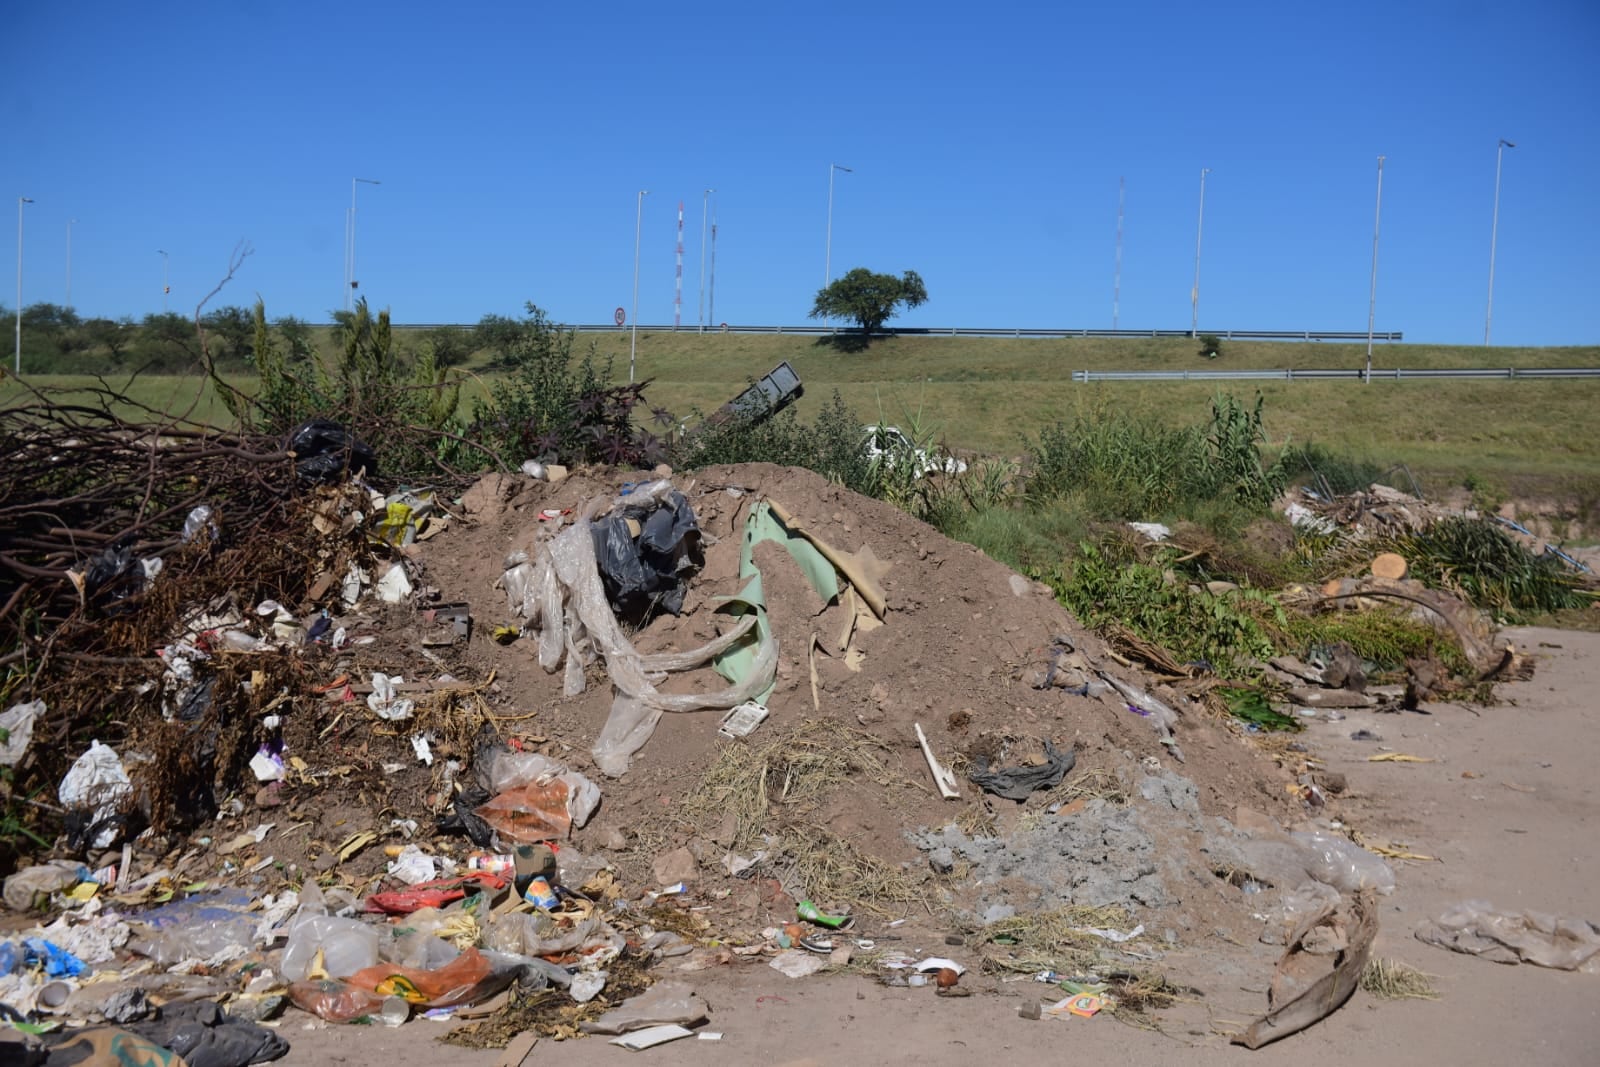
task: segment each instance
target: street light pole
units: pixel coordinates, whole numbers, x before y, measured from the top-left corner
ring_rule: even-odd
[[[714,189],[708,189],[701,196],[701,302],[699,302],[699,327],[702,333],[706,333],[706,220],[710,205],[710,195],[718,191]]]
[[[346,311],[351,310],[354,291],[358,284],[355,274],[356,230],[356,188],[358,183],[381,185],[381,181],[362,178],[352,178],[352,201],[348,220],[346,296]]]
[[[1374,233],[1370,288],[1369,293],[1369,313],[1364,380],[1369,385],[1371,380],[1373,339],[1375,316],[1375,301],[1381,215],[1381,198],[1384,162],[1386,157],[1381,155],[1377,157],[1377,182]]]
[[[1123,229],[1125,198],[1125,177],[1119,177],[1119,190],[1116,239],[1113,304],[1113,332],[1119,328],[1120,283],[1122,261]]]
[[[1192,307],[1191,337],[1197,337],[1201,254],[1201,241],[1203,230],[1203,215],[1206,178],[1210,168],[1203,168],[1200,177],[1199,211],[1198,216],[1194,282],[1191,295]]]
[[[834,176],[835,171],[843,171],[847,173],[853,173],[852,168],[830,162],[829,177],[829,189],[827,223],[825,246],[825,263],[824,290],[831,282],[831,226],[833,210]]]
[[[35,202],[30,198],[18,196],[17,276],[17,292],[15,314],[15,352],[14,373],[20,378],[21,326],[23,310],[22,305],[23,247],[23,205]]]
[[[66,306],[69,311],[72,307],[71,280],[72,228],[77,219],[69,219],[67,226],[66,265]]]
[[[715,325],[716,321],[715,313],[715,261],[717,234],[718,230],[716,208],[712,207],[712,211],[710,231],[710,272],[708,296],[708,321]]]
[[[1491,232],[1491,247],[1484,345],[1489,347],[1492,322],[1492,313],[1495,259],[1498,217],[1498,205],[1501,181],[1501,167],[1504,149],[1508,147],[1515,148],[1515,144],[1504,139],[1498,140],[1494,201]]]
[[[640,190],[637,195],[636,210],[636,233],[633,287],[632,323],[630,346],[629,383],[633,383],[635,379],[636,352],[638,323],[637,318],[637,309],[641,227],[642,223],[642,200],[649,190]]]
[[[164,250],[157,250],[159,254],[163,257],[163,312],[166,313],[168,309],[168,295],[170,290],[169,279],[169,254]]]

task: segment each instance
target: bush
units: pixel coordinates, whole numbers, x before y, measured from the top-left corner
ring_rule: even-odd
[[[640,467],[654,466],[667,456],[667,441],[635,424],[635,415],[645,410],[644,391],[649,382],[612,385],[610,361],[597,366],[593,350],[576,363],[573,352],[575,333],[552,324],[541,309],[530,303],[527,318],[509,328],[505,319],[496,320],[494,343],[510,374],[492,384],[488,398],[476,401],[467,435],[513,469],[528,459],[569,464],[591,462]],[[651,417],[660,429],[674,425],[672,413],[652,408]]]
[[[461,382],[425,355],[408,366],[394,350],[388,311],[372,316],[363,298],[352,313],[339,317],[339,355],[333,365],[313,354],[308,361],[285,354],[282,342],[269,327],[263,301],[254,306],[252,352],[259,383],[254,397],[239,391],[218,374],[213,360],[205,369],[223,403],[246,430],[282,434],[314,415],[338,421],[375,449],[382,472],[395,478],[432,472],[438,460],[456,455],[463,443],[453,432]]]
[[[1412,576],[1431,586],[1457,590],[1473,603],[1510,621],[1582,606],[1586,601],[1579,591],[1579,579],[1553,556],[1535,556],[1498,526],[1486,520],[1455,517],[1443,519],[1421,532],[1390,539],[1385,547],[1406,557]]]
[[[1214,335],[1201,335],[1199,339],[1200,346],[1198,354],[1203,358],[1212,359],[1220,358],[1223,354],[1223,345],[1221,339]]]
[[[1079,495],[1090,512],[1112,520],[1153,520],[1210,501],[1222,500],[1250,509],[1264,509],[1281,490],[1285,480],[1280,466],[1263,467],[1259,448],[1265,443],[1261,397],[1251,410],[1229,395],[1219,395],[1213,402],[1209,426],[1171,429],[1149,418],[1102,410],[1042,430],[1037,442],[1023,438],[1031,462],[1024,495],[1033,504],[1072,495]]]
[[[761,422],[737,417],[723,421],[701,419],[696,428],[679,438],[672,452],[673,465],[692,469],[711,465],[760,462],[807,468],[860,494],[882,499],[886,488],[881,467],[869,461],[863,450],[863,424],[836,391],[810,424],[801,422],[793,406]]]

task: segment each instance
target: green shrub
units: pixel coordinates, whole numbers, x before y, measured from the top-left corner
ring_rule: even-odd
[[[1265,619],[1284,626],[1284,612],[1269,595],[1243,588],[1220,597],[1190,586],[1188,582],[1170,579],[1167,571],[1175,550],[1158,548],[1149,562],[1140,562],[1124,542],[1113,539],[1082,543],[1072,563],[1043,576],[1055,587],[1063,603],[1086,625],[1097,629],[1112,623],[1123,625],[1139,636],[1164,648],[1182,662],[1206,662],[1222,677],[1243,677],[1252,673],[1249,661],[1266,659],[1276,653]]]
[[[611,383],[611,363],[597,364],[593,348],[579,361],[573,354],[575,332],[553,325],[542,310],[530,303],[527,318],[519,322],[496,318],[492,338],[508,374],[492,383],[488,397],[475,402],[467,436],[495,454],[507,467],[515,468],[528,459],[573,464],[589,462],[638,467],[653,466],[667,457],[668,441],[637,423],[646,410],[644,393],[649,381],[620,385]],[[674,425],[672,413],[652,408],[648,417],[660,430]]]
[[[1407,558],[1412,576],[1433,587],[1457,590],[1476,605],[1514,622],[1530,616],[1578,607],[1585,603],[1577,577],[1553,556],[1535,556],[1500,527],[1486,520],[1451,516],[1420,532],[1390,539],[1385,546]]]

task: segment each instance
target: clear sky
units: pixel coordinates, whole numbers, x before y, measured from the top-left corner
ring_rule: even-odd
[[[677,203],[684,201],[683,324],[700,321],[703,190],[715,187],[715,322],[800,325],[824,277],[830,162],[853,168],[835,175],[831,268],[921,273],[931,300],[897,321],[910,326],[1111,327],[1119,178],[1127,183],[1118,323],[1124,328],[1189,328],[1201,169],[1205,180],[1200,329],[1366,329],[1378,155],[1386,155],[1375,327],[1421,342],[1482,343],[1498,139],[1506,138],[1494,291],[1494,343],[1539,345],[1600,343],[1600,3],[1595,0],[1346,0],[1340,3],[885,3],[304,3],[276,0],[152,3],[21,0],[4,18],[7,55],[0,70],[0,182],[7,197],[28,195],[23,303],[65,303],[70,218],[72,303],[82,315],[139,316],[161,308],[162,250],[169,252],[172,309],[189,312],[219,278],[240,239],[255,250],[218,304],[266,301],[268,313],[322,321],[343,304],[345,228],[354,176],[382,181],[359,187],[356,263],[361,292],[402,322],[470,322],[536,302],[561,323],[603,322],[632,299],[637,191],[644,199],[637,318],[645,325],[673,322]]]

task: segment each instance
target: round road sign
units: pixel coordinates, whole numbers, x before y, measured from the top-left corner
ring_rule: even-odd
[[[619,327],[623,326],[626,320],[626,313],[624,308],[619,306],[614,313],[614,318],[615,324]]]

